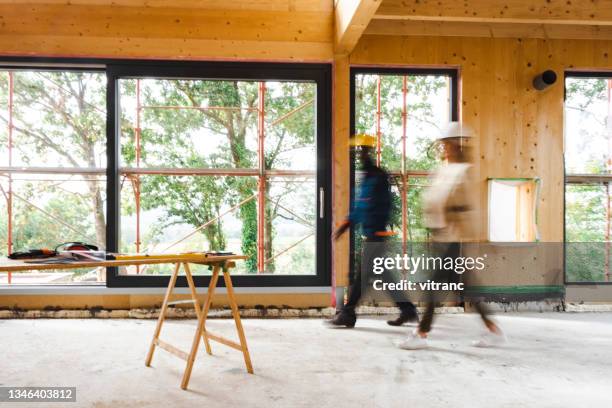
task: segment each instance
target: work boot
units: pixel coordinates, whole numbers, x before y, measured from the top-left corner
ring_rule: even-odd
[[[416,313],[401,313],[400,316],[395,319],[386,321],[388,322],[386,323],[391,326],[400,326],[404,324],[405,323],[413,322],[414,323],[418,323],[419,319],[417,314]]]
[[[334,318],[326,321],[327,325],[334,327],[339,327],[344,326],[348,328],[354,328],[356,320],[356,316],[354,312],[350,312],[343,310],[336,314]]]

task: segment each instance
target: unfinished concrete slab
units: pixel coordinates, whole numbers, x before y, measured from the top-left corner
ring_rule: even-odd
[[[246,373],[241,354],[222,345],[213,344],[213,356],[208,356],[202,349],[197,358],[188,391],[179,388],[184,362],[160,349],[155,352],[152,369],[144,367],[144,360],[155,323],[151,320],[45,320],[0,320],[0,386],[77,386],[77,403],[67,403],[66,407],[294,407],[509,407],[526,406],[549,407],[607,407],[611,405],[610,370],[612,363],[612,313],[524,313],[499,315],[498,319],[511,341],[504,348],[480,349],[469,346],[482,330],[477,316],[470,314],[438,315],[428,350],[408,351],[397,349],[393,343],[400,340],[414,327],[393,328],[386,325],[383,317],[359,319],[355,329],[327,329],[319,319],[247,319],[243,320],[255,371],[254,376]],[[196,322],[192,320],[174,320],[165,325],[160,337],[188,351]],[[227,336],[234,335],[233,321],[216,319],[208,322],[210,329]],[[16,407],[43,406],[39,404],[16,403]]]

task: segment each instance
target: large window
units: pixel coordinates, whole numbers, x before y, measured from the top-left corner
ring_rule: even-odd
[[[245,285],[329,285],[328,238],[329,194],[325,194],[329,177],[330,67],[317,65],[184,64],[114,65],[108,69],[116,106],[109,131],[117,139],[110,148],[116,161],[109,166],[109,191],[117,195],[110,212],[109,248],[123,252],[168,253],[191,251],[228,251],[248,255],[248,260],[237,264],[235,283]],[[165,266],[120,269],[111,273],[108,283],[113,286],[163,285],[171,271]],[[203,267],[195,267],[196,281],[206,282],[211,271]]]
[[[565,127],[565,138],[564,149],[566,177],[565,200],[566,281],[570,283],[579,282],[609,282],[611,271],[610,224],[612,168],[612,73],[591,73],[575,72],[566,74]]]
[[[264,64],[119,61],[95,61],[100,67],[93,69],[7,70],[0,73],[0,188],[1,198],[0,241],[2,254],[32,248],[51,247],[70,240],[92,243],[111,252],[134,253],[171,253],[191,251],[228,251],[248,255],[247,261],[237,263],[235,284],[248,286],[329,285],[329,232],[330,194],[326,193],[330,178],[331,71],[329,65],[305,64]],[[170,268],[160,265],[103,270],[61,271],[39,274],[0,275],[0,283],[61,283],[106,282],[108,286],[166,286]],[[209,269],[195,266],[196,284],[207,284]]]
[[[104,72],[71,70],[46,70],[0,69],[0,215],[0,257],[12,252],[35,248],[53,248],[65,241],[84,241],[104,248],[106,239],[106,103],[106,77]],[[48,271],[38,273],[0,274],[0,284],[15,284],[102,283],[105,278],[104,271],[97,268],[80,270]]]
[[[402,242],[404,250],[410,250],[410,243],[420,243],[428,241],[428,234],[423,224],[421,201],[421,193],[427,185],[430,172],[437,165],[435,157],[429,151],[430,145],[442,127],[452,120],[457,120],[456,100],[457,92],[456,70],[415,70],[364,68],[353,68],[351,77],[353,97],[352,132],[377,135],[376,162],[390,173],[392,180],[393,209],[391,226],[397,240]],[[360,235],[353,235],[353,254],[359,252]],[[359,183],[359,175],[353,159],[353,183]]]

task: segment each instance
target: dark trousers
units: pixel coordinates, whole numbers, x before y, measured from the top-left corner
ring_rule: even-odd
[[[357,306],[362,296],[362,280],[363,270],[355,270],[354,278],[349,288],[347,303],[343,306],[343,311],[347,313],[354,314],[355,307]],[[415,306],[408,298],[403,292],[395,295],[394,301],[396,305],[400,310],[402,314],[409,315],[416,315],[417,311]],[[374,237],[370,238],[366,238],[363,244],[372,243],[378,243],[383,244],[386,239],[379,237]],[[377,254],[366,254],[367,247],[364,247],[362,254],[362,262],[365,262],[365,258],[379,255]],[[389,281],[387,274],[383,274],[382,276],[385,281]],[[399,295],[400,299],[396,299]]]
[[[419,331],[426,333],[430,331],[433,321],[436,298],[434,291],[429,291],[427,295],[428,299],[425,312],[420,321],[419,326]],[[458,282],[460,277],[460,276],[452,270],[447,270],[442,268],[434,271],[433,282]],[[460,256],[460,243],[449,243],[448,245],[436,244],[439,248],[443,246],[446,248],[439,250],[437,255],[444,259],[448,257],[455,259]],[[476,309],[487,326],[493,322],[488,317],[490,313],[484,304],[479,301],[474,303]]]

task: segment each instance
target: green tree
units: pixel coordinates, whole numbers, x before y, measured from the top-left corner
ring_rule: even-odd
[[[13,152],[14,162],[27,166],[35,166],[99,168],[103,166],[106,132],[105,91],[106,81],[104,75],[95,73],[63,72],[14,71],[13,114]],[[105,243],[105,220],[103,180],[94,175],[82,177],[86,192],[61,191],[61,182],[54,186],[43,182],[26,184],[23,196],[49,214],[53,213],[67,224],[82,232],[62,230],[56,221],[52,222],[33,206],[22,206],[19,197],[14,198],[14,212],[16,219],[16,231],[13,248],[22,249],[43,242],[37,231],[44,236],[64,237],[68,240],[83,239],[94,240],[103,247]],[[8,74],[0,75],[0,88],[6,108],[0,114],[0,119],[8,125]],[[93,212],[93,235],[88,232],[90,224],[83,221]],[[50,191],[55,191],[56,196],[41,201],[41,196]],[[3,132],[2,143],[6,143],[7,133]]]
[[[190,107],[195,109],[144,109],[141,134],[142,152],[141,158],[143,165],[181,168],[242,169],[254,169],[258,167],[256,150],[257,130],[258,84],[253,82],[232,81],[176,80],[148,80],[142,94],[143,104],[147,106],[161,106]],[[141,179],[142,203],[144,209],[161,208],[165,213],[163,221],[166,225],[185,222],[196,227],[220,215],[224,204],[233,206],[253,196],[257,190],[257,180],[252,177],[222,177],[202,176],[190,177],[187,183],[184,177],[148,176]],[[314,98],[314,84],[282,83],[272,85],[271,93],[265,98],[266,130],[264,162],[267,170],[291,165],[291,152],[314,144],[314,112],[313,103],[281,121],[275,121]],[[257,205],[255,200],[250,200],[237,211],[242,224],[242,252],[248,256],[247,270],[255,273],[257,269]],[[273,258],[274,221],[279,215],[279,203],[282,197],[298,187],[288,182],[276,193],[272,192],[270,180],[266,180],[264,185],[265,197],[265,259]],[[122,154],[126,165],[135,165],[135,146],[134,119],[124,112],[122,127],[123,141]],[[203,230],[211,249],[224,249],[226,244],[221,219]],[[135,92],[135,80],[122,81],[122,95],[134,97]],[[274,262],[269,262],[266,269],[269,273],[275,270]]]

